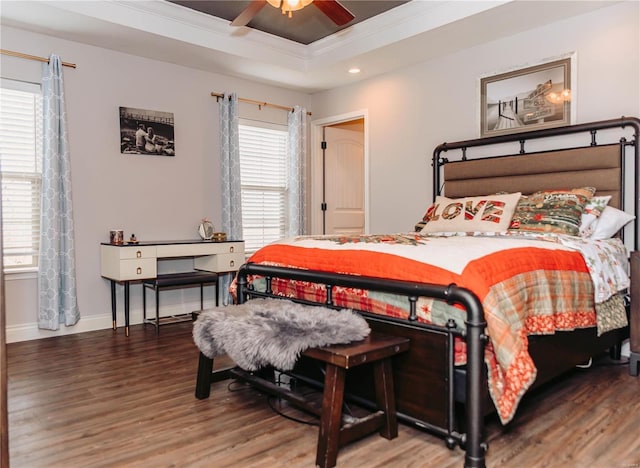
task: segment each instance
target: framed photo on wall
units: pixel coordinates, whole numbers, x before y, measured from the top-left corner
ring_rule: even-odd
[[[572,56],[557,60],[482,78],[480,82],[481,106],[481,137],[485,137],[567,125],[572,124],[572,99],[574,99],[572,81]]]
[[[120,145],[122,154],[140,154],[160,156],[175,156],[174,131],[174,113],[125,107],[119,107],[120,119]]]

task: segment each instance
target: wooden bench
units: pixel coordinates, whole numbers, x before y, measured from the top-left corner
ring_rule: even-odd
[[[159,275],[155,278],[143,280],[143,324],[149,323],[156,326],[156,333],[159,334],[159,329],[160,325],[165,324],[174,323],[192,320],[192,314],[188,313],[164,317],[160,317],[159,312],[159,293],[161,289],[170,288],[178,288],[195,286],[200,285],[200,309],[204,308],[204,284],[215,284],[215,302],[217,307],[219,303],[218,297],[219,291],[218,278],[218,274],[214,272],[195,270],[194,271]],[[146,311],[146,289],[151,289],[155,290],[155,303],[156,309],[155,318],[147,318]]]
[[[392,370],[392,357],[409,349],[409,339],[384,335],[372,332],[365,340],[343,345],[338,345],[309,349],[303,352],[303,356],[326,363],[321,409],[314,405],[302,396],[261,377],[259,373],[250,373],[238,368],[230,370],[231,376],[249,383],[258,389],[281,397],[304,410],[320,417],[320,422],[316,458],[316,464],[321,467],[332,467],[336,465],[339,448],[352,441],[378,431],[383,438],[394,439],[398,433]],[[378,411],[345,424],[342,423],[342,410],[345,392],[345,381],[347,369],[372,362],[375,381],[375,392]],[[211,379],[211,369],[206,357],[201,354],[198,372],[198,382],[195,395],[199,398],[208,398],[210,382],[202,382],[203,377]]]

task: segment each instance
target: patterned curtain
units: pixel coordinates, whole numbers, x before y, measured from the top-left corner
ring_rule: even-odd
[[[239,132],[238,99],[235,93],[230,94],[225,93],[223,97],[218,100],[219,108],[220,142],[221,175],[222,189],[222,231],[227,233],[227,239],[242,239],[241,179],[239,149]],[[228,291],[233,277],[232,273],[220,277],[220,290],[222,294],[222,302],[225,306],[232,301]]]
[[[304,234],[305,230],[306,196],[306,183],[307,137],[307,113],[305,108],[295,106],[292,112],[288,113],[288,134],[289,134],[287,155],[288,159],[288,219],[287,236],[293,236]]]
[[[38,327],[43,329],[58,330],[61,322],[70,327],[79,321],[80,315],[77,303],[75,268],[74,232],[73,225],[70,158],[67,135],[62,66],[59,56],[51,55],[48,64],[43,64],[42,84],[44,124],[43,139],[41,226],[38,276],[39,298]]]

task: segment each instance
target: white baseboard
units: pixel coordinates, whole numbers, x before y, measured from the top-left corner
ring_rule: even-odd
[[[82,317],[75,326],[68,327],[62,324],[58,330],[47,330],[39,329],[37,322],[28,323],[6,327],[6,339],[7,343],[25,341],[79,333],[109,328],[112,326],[112,320],[110,315],[102,315],[98,316]]]
[[[39,329],[37,322],[27,323],[6,327],[6,342],[9,343],[33,340],[106,329],[112,328],[112,319],[111,314],[103,314],[99,315],[81,317],[79,321],[75,325],[68,327],[61,324],[59,330],[52,331]],[[195,303],[179,304],[172,306],[161,306],[161,317],[189,313],[200,309],[200,302]],[[143,319],[142,309],[132,310],[130,312],[130,325],[141,324]],[[118,327],[123,329],[124,325],[123,312],[118,309]],[[155,308],[151,307],[146,310],[149,318],[155,313]]]

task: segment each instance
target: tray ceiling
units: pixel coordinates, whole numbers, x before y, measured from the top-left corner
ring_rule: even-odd
[[[465,0],[361,1],[342,1],[357,16],[353,22],[334,32],[308,27],[304,41],[314,40],[307,44],[283,37],[285,27],[295,30],[306,14],[312,15],[320,10],[312,5],[294,13],[291,20],[283,16],[276,8],[266,5],[259,15],[265,22],[272,13],[283,25],[273,24],[274,32],[262,32],[257,18],[247,26],[232,27],[229,19],[221,17],[224,4],[235,4],[240,11],[247,1],[196,1],[203,9],[207,3],[221,4],[209,14],[164,0],[42,0],[38,1],[0,0],[0,19],[2,27],[11,26],[76,42],[207,71],[239,77],[309,93],[335,88],[502,38],[612,5],[614,1],[551,0],[545,2],[521,0]],[[353,77],[346,71],[355,65],[363,71]],[[17,50],[24,53],[39,55],[37,50]],[[67,61],[77,61],[75,57],[62,57]],[[377,13],[372,4],[386,11]],[[229,10],[225,15],[232,16],[236,12]]]
[[[336,33],[342,30],[408,2],[410,0],[340,0],[342,5],[355,15],[355,19],[343,26],[337,26],[324,14],[312,4],[292,14],[292,19],[282,14],[280,10],[267,3],[247,26],[254,29],[306,45]],[[234,19],[249,5],[251,1],[217,0],[168,0],[172,3],[186,7],[202,13],[230,21]]]

